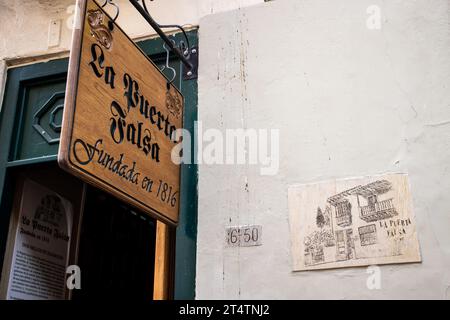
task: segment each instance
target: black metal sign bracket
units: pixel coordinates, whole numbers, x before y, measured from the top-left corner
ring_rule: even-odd
[[[130,0],[131,3],[136,9],[157,33],[166,44],[169,49],[180,59],[184,66],[183,71],[183,80],[197,79],[198,61],[198,48],[190,47],[188,38],[186,33],[182,26],[176,25],[161,25],[156,22],[150,15],[145,3],[145,0],[141,0],[142,6],[138,0]],[[162,28],[177,28],[181,30],[185,38],[186,43],[181,41],[179,46],[176,46],[172,40],[162,31]]]
[[[188,67],[183,68],[183,80],[188,80],[197,79],[198,75],[198,47],[195,46],[190,48],[190,53],[188,57],[188,61],[192,64],[192,69],[186,68]]]

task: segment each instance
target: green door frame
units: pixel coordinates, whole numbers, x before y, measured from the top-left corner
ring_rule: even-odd
[[[23,91],[26,84],[35,81],[51,81],[67,77],[68,58],[9,69],[7,73],[7,79],[2,107],[0,111],[0,269],[3,264],[14,189],[13,181],[9,175],[9,169],[18,166],[49,161],[56,161],[57,156],[53,149],[42,150],[42,154],[30,158],[17,160],[14,155],[20,146],[21,141],[18,135],[24,125],[23,114],[25,102],[22,101]],[[198,200],[197,187],[198,173],[196,164],[182,164],[181,171],[181,181],[180,218],[176,233],[174,295],[174,299],[195,299],[196,251],[197,225],[197,206]],[[181,76],[182,64],[176,57],[171,55],[169,64],[177,70],[177,76],[174,82],[185,98],[184,125],[194,138],[194,123],[197,119],[197,80],[191,80],[183,81]],[[165,63],[165,51],[163,47],[163,41],[159,38],[137,42],[140,48],[157,63]],[[191,46],[198,46],[197,30],[187,32]],[[184,40],[179,32],[172,37],[177,41]],[[194,155],[194,147],[192,143],[190,154]]]

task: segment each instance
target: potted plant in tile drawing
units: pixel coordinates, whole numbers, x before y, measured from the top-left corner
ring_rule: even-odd
[[[316,231],[305,239],[305,253],[308,253],[310,256],[308,260],[310,260],[311,264],[315,264],[320,263],[324,261],[324,258],[323,247],[321,243],[320,236],[319,232]]]
[[[335,246],[335,240],[332,229],[331,216],[331,209],[327,206],[324,213],[320,207],[317,208],[316,215],[316,225],[318,229],[312,232],[312,233],[305,237],[304,243],[305,245],[305,265],[316,264],[325,262],[325,255],[324,248]]]
[[[328,230],[319,230],[315,231],[305,238],[305,265],[323,263],[325,260],[324,247],[329,247],[334,246],[334,238],[332,233]]]
[[[319,238],[321,243],[323,243],[325,247],[335,246],[334,245],[334,238],[333,233],[331,229],[330,222],[331,217],[330,219],[331,212],[328,206],[327,207],[324,213],[320,207],[317,208],[316,223],[317,227],[321,230],[319,232],[320,237]]]

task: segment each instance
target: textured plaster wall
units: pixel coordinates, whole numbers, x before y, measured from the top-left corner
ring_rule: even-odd
[[[72,34],[71,27],[75,10],[75,0],[0,0],[0,103],[2,98],[4,89],[4,79],[7,65],[14,65],[28,63],[32,63],[36,60],[42,60],[67,56],[70,47]],[[197,26],[200,17],[210,14],[263,2],[263,0],[161,0],[151,1],[147,0],[147,5],[154,19],[162,24],[178,24],[188,26]],[[154,35],[154,31],[127,0],[115,0],[120,7],[120,15],[117,22],[132,38],[148,37]],[[55,22],[60,27],[56,27],[57,32],[50,32],[50,25]],[[116,10],[111,6],[107,6],[107,11],[114,15]],[[105,0],[97,0],[102,4]]]
[[[280,170],[276,176],[261,176],[258,165],[199,165],[199,211],[196,294],[198,299],[215,298],[277,298],[281,299],[330,298],[345,299],[450,298],[450,27],[450,0],[389,1],[365,0],[324,1],[320,0],[278,0],[260,5],[205,17],[200,22],[200,37],[199,118],[203,123],[203,131],[209,128],[280,128]],[[291,261],[288,214],[287,189],[290,184],[383,173],[389,171],[409,173],[423,263],[419,264],[391,265],[381,266],[381,290],[369,290],[366,285],[367,278],[366,267],[296,273],[291,272]],[[262,224],[262,247],[227,248],[224,243],[226,225]],[[377,5],[381,10],[381,30],[371,30],[366,27],[367,7]]]
[[[0,59],[39,55],[68,50],[70,46],[71,38],[70,22],[74,13],[76,0],[0,0]],[[159,0],[152,1],[146,0],[147,5],[153,17],[157,21],[162,24],[198,25],[199,18],[205,15],[262,2],[264,0],[235,0],[231,1],[217,0],[173,0],[169,1]],[[117,21],[121,26],[132,38],[148,36],[155,33],[147,23],[127,0],[115,0],[120,8],[120,15]],[[61,21],[61,31],[59,44],[48,47],[49,24],[56,19]],[[114,15],[115,9],[111,6],[107,6],[107,11]],[[103,4],[103,0],[98,1]]]

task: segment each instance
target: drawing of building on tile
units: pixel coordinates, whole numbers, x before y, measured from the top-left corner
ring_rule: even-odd
[[[409,201],[409,195],[404,194],[405,188],[400,184],[400,192],[390,180],[381,178],[367,183],[355,184],[345,183],[350,186],[342,191],[326,195],[324,191],[333,188],[325,186],[306,186],[305,189],[317,190],[321,194],[308,195],[306,190],[302,195],[301,199],[320,199],[314,203],[298,202],[305,210],[300,209],[301,218],[306,221],[301,225],[304,236],[300,247],[303,247],[302,268],[308,270],[310,266],[314,269],[365,264],[374,260],[386,261],[405,260],[405,254],[409,254],[408,241],[413,241],[416,255],[414,259],[421,259],[418,250],[418,243],[415,237],[415,227],[407,210],[406,202],[402,204],[402,197],[406,196],[405,201]],[[404,211],[399,215],[398,204]]]

